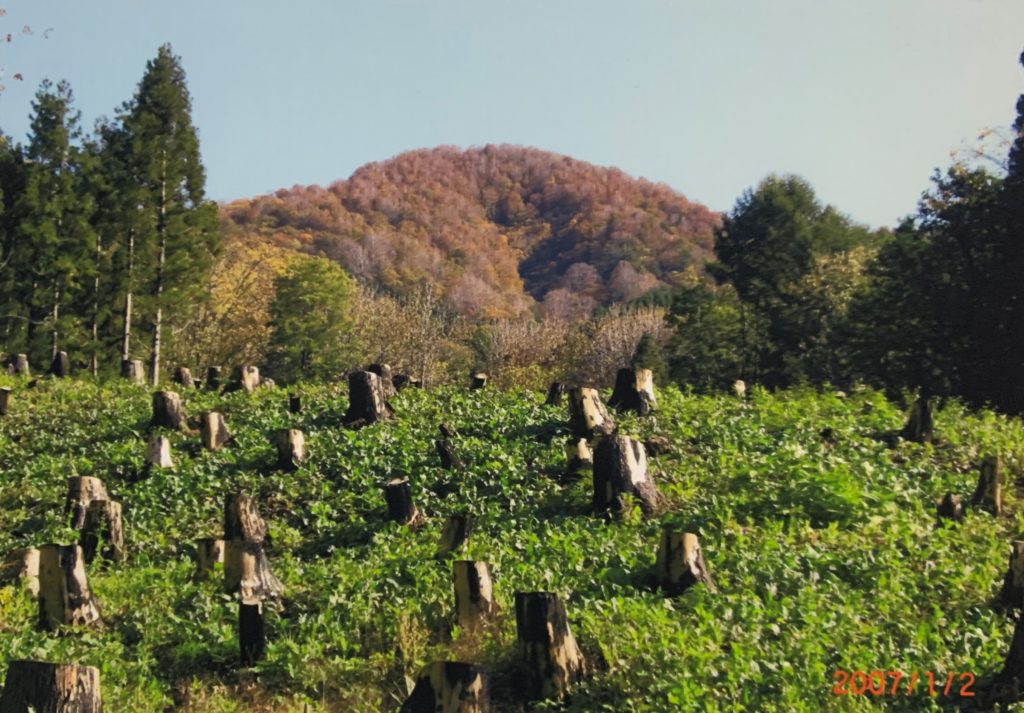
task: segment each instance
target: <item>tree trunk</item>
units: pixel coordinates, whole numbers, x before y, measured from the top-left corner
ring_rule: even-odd
[[[206,579],[214,570],[217,563],[224,565],[225,557],[225,543],[224,539],[204,538],[197,541],[196,570],[194,576],[194,581],[198,582]]]
[[[182,403],[180,395],[170,391],[158,391],[153,393],[152,402],[152,418],[150,423],[151,427],[165,427],[173,430],[188,431],[187,418]]]
[[[121,355],[122,363],[130,361],[131,333],[133,314],[133,292],[134,270],[135,238],[133,230],[128,230],[128,239],[127,270],[125,305],[123,315],[122,342]]]
[[[66,498],[65,517],[70,514],[70,526],[79,531],[85,526],[90,505],[94,501],[108,501],[110,498],[102,481],[98,478],[87,476],[75,476],[67,479],[68,491]]]
[[[289,412],[295,414],[301,413],[301,395],[293,393],[289,395]]]
[[[488,379],[488,374],[481,372],[472,373],[470,388],[473,390],[482,389],[486,386]]]
[[[490,691],[487,677],[482,668],[472,664],[455,662],[438,662],[426,666],[419,675],[412,692],[403,704],[400,713],[490,713]]]
[[[593,479],[593,507],[596,512],[610,511],[617,515],[624,514],[627,509],[626,495],[630,495],[638,500],[643,513],[648,516],[656,512],[661,503],[661,496],[647,470],[647,460],[643,445],[634,439],[624,436],[608,436],[599,439],[594,454]]]
[[[0,713],[102,713],[99,669],[86,666],[57,664],[34,661],[15,660],[10,662],[7,672],[6,681],[0,701]]]
[[[91,338],[92,354],[90,360],[90,373],[94,376],[98,376],[98,357],[100,349],[99,336],[99,327],[101,303],[100,295],[101,273],[99,268],[102,256],[102,238],[98,235],[94,259],[97,272],[93,281],[93,298],[91,330]]]
[[[999,599],[1002,605],[1008,608],[1024,609],[1024,541],[1017,540],[1012,543],[1008,567]]]
[[[951,519],[955,521],[962,521],[963,517],[963,508],[960,497],[948,491],[945,496],[940,500],[937,506],[937,514],[940,519]]]
[[[172,378],[173,382],[178,384],[185,388],[190,388],[194,386],[194,381],[190,369],[184,366],[178,366]]]
[[[472,519],[466,515],[452,515],[447,519],[443,528],[438,549],[435,558],[442,559],[463,549],[471,532],[473,523]]]
[[[59,330],[58,326],[60,314],[61,295],[58,282],[55,278],[53,285],[53,295],[51,315],[52,324],[51,333],[51,359],[57,356],[59,340]]]
[[[12,390],[10,387],[0,387],[0,416],[6,416],[9,412]]]
[[[1004,512],[1003,503],[1003,487],[1005,480],[1002,459],[998,456],[987,456],[982,462],[977,486],[972,498],[972,504],[982,506],[997,516],[1002,516]]]
[[[367,425],[393,418],[393,413],[385,398],[382,382],[376,374],[366,371],[349,374],[349,407],[343,417],[343,423],[352,426]]]
[[[70,376],[70,361],[67,352],[63,351],[58,351],[54,357],[50,367],[49,373],[53,376],[59,378],[65,378]]]
[[[138,360],[124,359],[121,365],[121,376],[135,383],[141,384],[145,383],[145,370],[142,360]]]
[[[239,604],[239,616],[238,625],[241,665],[245,668],[251,667],[264,658],[266,649],[266,637],[262,603],[258,601],[248,603],[242,600]]]
[[[163,436],[153,436],[147,446],[146,453],[146,459],[147,468],[166,468],[170,469],[175,467],[171,455],[170,440]]]
[[[993,681],[993,687],[992,697],[1003,702],[1015,702],[1019,700],[1024,683],[1024,614],[1017,618],[1009,650],[1006,656],[1003,668]]]
[[[230,594],[240,593],[241,601],[248,603],[262,602],[267,598],[279,598],[284,588],[271,570],[262,542],[248,541],[236,539],[225,542],[224,561],[224,581],[225,591]]]
[[[222,367],[218,366],[212,366],[207,368],[206,387],[209,390],[217,390],[221,387]]]
[[[642,416],[649,414],[656,408],[656,400],[653,384],[653,373],[651,369],[635,368],[618,369],[614,391],[608,403],[620,411],[632,411]]]
[[[615,425],[604,406],[596,389],[581,387],[574,387],[569,392],[570,427],[573,433],[579,437],[591,438],[595,435],[608,435],[614,431]]]
[[[124,536],[121,504],[115,501],[103,500],[93,500],[89,505],[85,525],[81,531],[80,542],[86,564],[91,563],[97,553],[101,541],[107,543],[101,554],[105,560],[123,562],[125,558]]]
[[[50,544],[40,547],[39,572],[39,595],[40,627],[46,630],[53,630],[62,625],[89,625],[102,623],[98,605],[91,592],[87,580],[82,549],[79,545],[65,546]]]
[[[201,414],[200,421],[200,429],[201,441],[204,448],[211,451],[217,451],[230,439],[230,435],[227,429],[223,415],[218,412],[212,411],[206,411]]]
[[[365,370],[377,374],[381,381],[385,400],[389,399],[397,394],[397,389],[393,380],[393,374],[391,366],[387,364],[371,364]]]
[[[156,231],[158,239],[158,253],[153,295],[155,308],[153,327],[153,336],[150,369],[150,384],[155,387],[159,384],[159,370],[161,353],[162,331],[162,297],[164,286],[164,272],[166,261],[167,235],[166,214],[167,205],[166,184],[166,150],[162,158],[161,193],[158,211]]]
[[[567,463],[567,471],[570,476],[578,473],[584,466],[593,465],[593,457],[587,438],[579,438],[571,437],[566,445]]]
[[[457,623],[465,631],[476,631],[486,624],[498,610],[494,600],[492,583],[488,564],[484,562],[464,561],[455,561],[453,565],[453,574]]]
[[[587,664],[569,628],[564,606],[556,594],[544,592],[515,592],[517,636],[528,671],[529,681],[528,692],[532,699],[562,698],[569,690],[572,685],[587,676]]]
[[[920,443],[930,442],[934,439],[931,399],[922,396],[917,399],[912,407],[906,424],[900,434],[905,440]]]
[[[283,429],[275,431],[273,439],[277,449],[277,468],[288,471],[294,471],[304,462],[307,456],[303,431],[295,429]]]
[[[712,592],[717,590],[702,554],[698,538],[695,534],[677,532],[670,526],[664,526],[657,556],[656,569],[660,586],[667,596],[678,596],[696,583],[704,583]]]
[[[224,540],[239,539],[252,542],[261,542],[267,537],[267,525],[259,513],[255,500],[249,496],[241,493],[227,495],[225,499],[224,514]]]
[[[385,497],[388,509],[388,520],[407,525],[417,524],[422,520],[422,516],[413,502],[409,480],[405,479],[392,479],[385,487]]]
[[[561,406],[567,389],[566,385],[560,382],[553,382],[550,386],[548,390],[545,402],[545,405],[554,406]]]

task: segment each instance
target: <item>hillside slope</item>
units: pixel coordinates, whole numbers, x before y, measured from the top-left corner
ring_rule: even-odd
[[[325,187],[299,187],[225,205],[221,210],[230,234],[258,235],[272,242],[339,260],[352,274],[400,293],[425,280],[438,287],[459,312],[492,317],[522,314],[541,301],[545,313],[569,317],[587,312],[596,305],[634,298],[657,286],[689,283],[701,276],[704,263],[711,255],[718,215],[665,186],[633,178],[617,169],[600,167],[536,149],[491,145],[467,150],[450,147],[417,150],[359,168],[350,178]]]

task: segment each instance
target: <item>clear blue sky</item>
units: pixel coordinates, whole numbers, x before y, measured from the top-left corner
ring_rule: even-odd
[[[716,210],[730,209],[739,193],[770,172],[794,172],[808,178],[822,198],[861,221],[886,226],[913,209],[934,168],[947,166],[952,152],[987,126],[1008,126],[1024,81],[1017,59],[1024,45],[1024,0],[290,0],[1,0],[0,31],[15,33],[14,42],[0,45],[6,90],[0,98],[0,128],[23,141],[33,92],[43,76],[71,81],[87,127],[130,97],[147,61],[166,40],[184,60],[208,174],[208,193],[218,201],[249,196],[300,183],[327,183],[347,176],[361,164],[421,146],[508,143],[536,146],[666,183]],[[24,24],[37,31],[32,37],[18,34]]]

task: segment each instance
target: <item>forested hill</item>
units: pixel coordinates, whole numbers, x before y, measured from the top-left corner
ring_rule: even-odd
[[[400,293],[425,280],[437,286],[461,313],[490,317],[518,315],[540,302],[540,311],[551,316],[581,316],[597,305],[632,299],[658,286],[691,284],[702,275],[704,263],[713,253],[713,230],[720,216],[666,186],[632,178],[621,171],[530,148],[492,145],[466,150],[451,147],[417,150],[359,168],[351,177],[326,187],[296,187],[221,208],[229,233],[255,236],[311,253],[321,253],[340,262],[350,273]]]

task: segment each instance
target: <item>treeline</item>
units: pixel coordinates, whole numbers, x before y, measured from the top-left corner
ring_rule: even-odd
[[[95,374],[117,371],[126,359],[148,359],[150,380],[157,383],[167,336],[201,296],[221,240],[216,206],[204,198],[205,176],[184,73],[180,60],[166,44],[148,64],[133,97],[118,108],[114,119],[98,121],[93,134],[84,134],[69,84],[43,82],[32,105],[31,128],[24,146],[0,134],[0,349],[6,355],[28,353],[31,363],[46,365],[60,351],[68,351],[79,368],[87,367]]]

